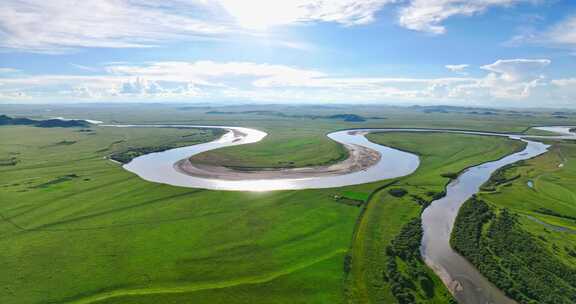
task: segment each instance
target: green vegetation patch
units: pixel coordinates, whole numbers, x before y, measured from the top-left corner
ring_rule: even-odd
[[[210,165],[223,166],[239,170],[254,170],[270,168],[291,168],[327,165],[345,160],[349,155],[347,149],[342,145],[327,138],[325,133],[320,130],[295,128],[276,132],[272,131],[269,135],[260,142],[249,145],[228,147],[202,153],[190,158],[192,162]]]
[[[451,239],[451,246],[478,268],[480,272],[509,296],[521,303],[567,304],[576,302],[576,268],[565,264],[549,252],[541,243],[547,241],[539,239],[521,228],[518,215],[512,213],[507,209],[494,210],[485,202],[474,197],[465,203],[461,208],[455,224]]]
[[[174,142],[155,146],[137,147],[130,147],[121,151],[112,154],[108,157],[113,160],[124,164],[128,163],[135,158],[147,154],[160,152],[176,148],[187,145],[192,145],[206,142],[217,139],[226,132],[222,129],[218,129],[195,129],[194,133],[183,135],[181,140]],[[122,141],[114,142],[113,144],[121,143]]]
[[[14,166],[18,163],[18,159],[15,157],[10,157],[8,158],[0,159],[0,166]]]
[[[52,185],[54,185],[62,183],[68,181],[70,181],[80,177],[76,174],[69,174],[61,176],[58,177],[48,181],[32,187],[33,188],[46,188]]]
[[[87,127],[91,125],[89,123],[83,120],[67,120],[55,119],[39,120],[35,120],[27,118],[15,118],[5,115],[0,115],[0,126],[5,125],[27,125],[45,128],[60,127]]]
[[[389,190],[388,189],[388,193],[393,196],[396,197],[401,197],[405,196],[408,192],[404,189],[400,188],[393,188]]]
[[[423,233],[421,218],[417,217],[412,220],[403,226],[401,230],[392,241],[390,245],[386,247],[386,253],[388,260],[384,274],[384,279],[390,286],[391,291],[396,300],[400,304],[406,304],[419,303],[419,298],[426,302],[436,298],[436,293],[439,289],[442,293],[447,293],[442,286],[436,286],[438,281],[432,273],[427,269],[421,266],[423,263],[420,253],[420,249]],[[448,303],[455,303],[457,302],[446,294],[444,296]]]
[[[370,195],[369,193],[363,192],[353,191],[347,190],[349,191],[342,191],[342,196],[347,198],[350,199],[361,201],[367,201]]]
[[[480,189],[488,192],[492,191],[496,191],[498,187],[505,185],[509,185],[513,181],[520,178],[520,174],[516,173],[510,169],[521,166],[525,163],[523,161],[519,161],[519,162],[507,165],[499,169],[494,172],[489,180],[482,185]]]

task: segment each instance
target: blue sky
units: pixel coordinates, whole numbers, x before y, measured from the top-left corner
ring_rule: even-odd
[[[372,103],[393,104],[438,104],[531,107],[576,107],[576,0],[265,0],[110,0],[88,1],[58,0],[4,0],[0,12],[0,103],[157,102]]]

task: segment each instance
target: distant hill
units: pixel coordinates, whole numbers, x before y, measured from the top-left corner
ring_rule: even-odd
[[[362,122],[366,120],[365,118],[359,115],[353,114],[335,114],[337,115],[333,115],[325,117],[325,118],[332,119],[336,119],[343,120],[349,122]]]
[[[254,111],[242,111],[238,112],[230,111],[209,111],[205,113],[208,114],[231,115],[243,114],[264,115],[291,118],[316,119],[329,119],[340,120],[348,122],[363,122],[369,119],[387,119],[384,117],[364,117],[360,115],[354,114],[345,114],[323,115],[316,115],[294,114],[287,114],[274,111],[270,111],[256,110]]]
[[[72,127],[89,127],[89,123],[83,120],[67,120],[55,119],[39,120],[35,120],[27,118],[15,118],[5,115],[0,115],[0,125],[29,125],[33,126],[46,128],[59,127],[65,127],[63,128]]]

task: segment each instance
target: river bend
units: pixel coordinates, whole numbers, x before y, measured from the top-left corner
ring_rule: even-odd
[[[556,136],[534,136],[522,134],[436,129],[402,129],[398,128],[374,129],[352,129],[333,132],[326,136],[342,144],[351,152],[356,146],[376,152],[381,156],[367,167],[361,167],[357,170],[342,170],[342,174],[335,168],[331,174],[322,174],[314,175],[314,170],[298,175],[282,169],[270,172],[266,179],[248,178],[229,178],[224,174],[221,179],[202,176],[193,176],[194,172],[184,172],[179,168],[178,163],[200,153],[225,147],[258,142],[268,135],[264,132],[249,128],[217,126],[177,125],[102,125],[110,127],[134,127],[221,128],[229,131],[216,141],[143,155],[134,159],[122,167],[148,181],[184,187],[202,188],[216,190],[254,191],[286,190],[316,188],[328,188],[367,183],[409,175],[419,167],[419,158],[411,153],[373,143],[366,139],[365,135],[372,132],[435,132],[507,137],[512,139],[525,141],[526,146],[522,151],[511,154],[498,160],[481,164],[467,169],[446,186],[446,196],[431,203],[422,214],[422,222],[424,233],[421,248],[421,253],[425,261],[443,281],[460,303],[473,304],[508,304],[515,303],[478,272],[475,267],[451,248],[449,241],[455,219],[462,204],[479,190],[480,186],[489,179],[494,172],[506,165],[535,157],[548,151],[549,145],[529,139],[576,139],[576,134],[570,132],[570,127],[535,127],[534,129],[556,133]]]

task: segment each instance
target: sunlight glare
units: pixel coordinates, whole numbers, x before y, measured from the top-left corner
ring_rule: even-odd
[[[241,27],[252,29],[265,30],[273,26],[296,22],[306,15],[306,9],[301,5],[301,1],[269,1],[247,0],[240,1],[236,0],[219,0],[222,6],[236,21]]]

